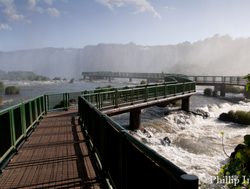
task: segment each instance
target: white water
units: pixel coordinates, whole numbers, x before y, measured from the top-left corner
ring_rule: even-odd
[[[250,111],[250,103],[241,102],[238,104],[232,104],[222,101],[222,103],[204,105],[196,108],[203,110],[209,113],[209,118],[205,118],[184,112],[183,111],[173,112],[165,116],[166,108],[161,108],[155,107],[144,110],[142,116],[142,129],[134,132],[134,136],[166,158],[185,171],[189,174],[194,174],[198,176],[202,187],[200,188],[222,188],[217,184],[212,184],[213,177],[217,175],[221,167],[227,162],[228,158],[223,151],[222,144],[222,131],[224,134],[224,144],[226,153],[230,156],[231,153],[238,144],[243,142],[243,137],[246,133],[250,133],[250,127],[243,126],[233,123],[227,123],[220,121],[217,119],[222,112],[227,112],[230,110],[241,110]],[[164,142],[164,137],[168,137],[172,143],[169,145]]]

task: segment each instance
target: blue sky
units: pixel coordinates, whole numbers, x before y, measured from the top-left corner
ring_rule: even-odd
[[[50,47],[75,48],[81,48],[87,45],[94,45],[100,43],[118,43],[125,44],[131,42],[142,45],[161,45],[174,44],[186,41],[194,42],[218,34],[223,35],[227,34],[235,38],[242,37],[250,37],[250,0],[0,0],[0,51],[9,51],[23,49]]]

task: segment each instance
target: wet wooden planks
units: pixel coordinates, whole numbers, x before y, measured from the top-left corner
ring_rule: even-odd
[[[79,125],[77,125],[76,114],[75,112],[59,112],[55,113],[50,113],[44,117],[44,118],[18,152],[13,158],[0,176],[0,189],[9,188],[17,189],[20,188],[94,188],[92,189],[104,188],[103,180],[97,173],[93,159],[93,155],[89,152],[86,141]]]

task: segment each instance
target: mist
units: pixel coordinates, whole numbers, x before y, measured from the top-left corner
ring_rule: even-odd
[[[229,36],[223,36],[215,35],[215,36],[202,40],[193,43],[185,42],[174,45],[154,46],[147,46],[137,45],[133,43],[125,44],[108,44],[90,45],[83,48],[76,49],[52,48],[46,48],[6,52],[0,52],[0,70],[7,71],[32,71],[38,74],[52,78],[57,76],[64,78],[81,78],[81,72],[94,71],[108,71],[131,72],[153,72],[176,73],[191,75],[245,75],[250,72],[250,68],[249,64],[250,60],[250,38],[238,38],[234,39]]]

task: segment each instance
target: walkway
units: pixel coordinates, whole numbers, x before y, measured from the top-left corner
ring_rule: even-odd
[[[82,133],[80,127],[77,123],[76,112],[70,111],[66,112],[48,113],[44,118],[18,152],[13,158],[0,176],[0,188],[3,189],[11,188],[15,189],[24,188],[80,188],[92,188],[96,189],[104,187],[103,183],[96,171],[96,167],[93,163],[93,156],[89,151],[87,147],[87,142]]]

